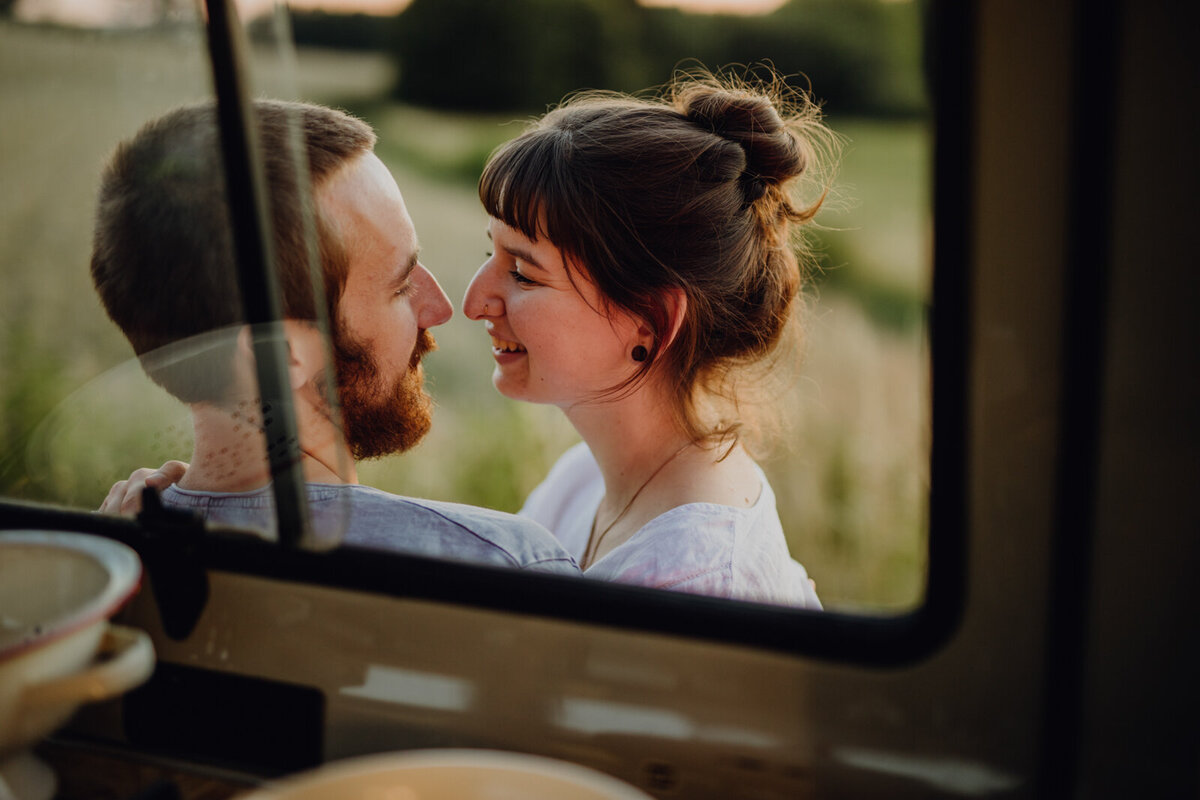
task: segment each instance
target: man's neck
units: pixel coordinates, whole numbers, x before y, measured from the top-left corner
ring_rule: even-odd
[[[199,491],[222,492],[244,492],[264,487],[271,482],[271,472],[265,449],[265,439],[256,410],[244,412],[207,404],[195,404],[191,406],[194,430],[194,446],[189,469],[179,483],[181,488]],[[303,418],[300,423],[301,461],[305,481],[312,483],[358,483],[354,462],[340,435],[331,425]]]

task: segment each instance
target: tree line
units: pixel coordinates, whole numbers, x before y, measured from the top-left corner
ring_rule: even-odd
[[[873,0],[790,0],[773,13],[756,16],[694,14],[671,8],[648,8],[633,0],[415,0],[394,18],[293,11],[292,24],[297,43],[388,52],[398,65],[394,98],[422,106],[454,110],[541,111],[576,89],[597,88],[636,91],[664,83],[676,68],[701,65],[710,69],[744,71],[767,62],[797,89],[810,91],[832,113],[872,116],[919,116],[927,106],[922,77],[922,3]]]

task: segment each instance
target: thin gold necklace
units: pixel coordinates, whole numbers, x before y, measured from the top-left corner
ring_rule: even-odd
[[[692,446],[694,442],[689,441],[676,451],[657,468],[651,474],[639,487],[622,510],[604,530],[597,536],[595,532],[596,518],[593,519],[591,533],[589,537],[589,545],[585,551],[584,560],[580,565],[581,569],[585,569],[592,564],[595,555],[598,551],[603,539],[607,534],[625,515],[630,509],[641,493],[658,474],[682,452]]]

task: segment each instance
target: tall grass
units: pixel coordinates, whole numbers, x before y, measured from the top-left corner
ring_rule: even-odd
[[[134,47],[127,36],[30,28],[0,22],[0,172],[7,190],[0,195],[0,492],[94,508],[112,482],[136,467],[189,455],[186,413],[141,377],[127,344],[99,307],[87,273],[92,206],[100,164],[113,145],[150,116],[210,92],[202,41],[194,30],[138,36]],[[852,207],[826,216],[827,270],[813,291],[806,360],[798,380],[782,398],[792,422],[791,434],[764,466],[773,482],[792,551],[807,566],[828,606],[892,610],[918,602],[923,582],[927,443],[927,358],[921,319],[927,279],[925,131],[917,122],[897,127],[855,120],[833,121],[851,141],[842,172]],[[262,91],[350,107],[380,131],[379,152],[396,176],[421,238],[423,258],[457,304],[486,249],[485,218],[474,193],[475,174],[489,150],[521,129],[521,120],[492,116],[436,114],[380,101],[391,78],[387,61],[370,55],[304,51],[296,88],[288,88],[278,60],[266,52],[256,62]],[[426,366],[438,405],[433,433],[412,453],[361,465],[361,480],[390,491],[514,510],[576,435],[556,409],[512,403],[490,388],[490,342],[480,326],[459,317],[436,331],[440,349]]]

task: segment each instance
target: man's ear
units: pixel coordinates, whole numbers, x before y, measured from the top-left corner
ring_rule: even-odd
[[[309,384],[314,377],[325,369],[327,348],[324,337],[318,326],[310,321],[292,320],[283,320],[284,330],[288,345],[289,356],[288,361],[290,387],[294,392]]]
[[[243,325],[238,329],[236,342],[237,342],[236,352],[238,359],[253,362],[253,350],[251,328],[249,325]]]
[[[284,332],[288,347],[288,367],[290,388],[295,391],[305,386],[326,366],[326,344],[318,327],[310,321],[283,320]],[[247,385],[256,385],[252,330],[250,325],[244,325],[238,330],[236,348],[237,371],[244,381],[250,381]]]

